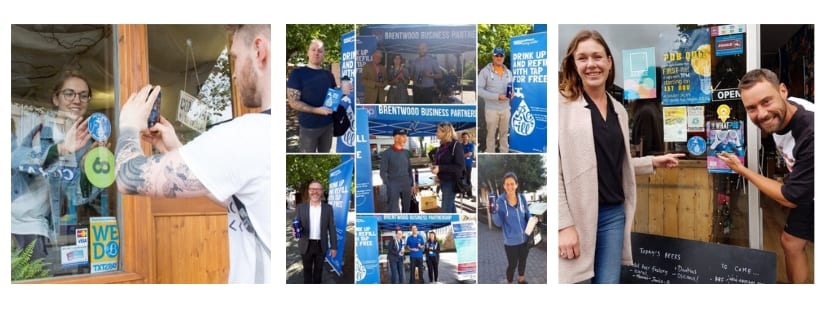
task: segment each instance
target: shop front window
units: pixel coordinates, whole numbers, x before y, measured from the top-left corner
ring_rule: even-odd
[[[228,38],[225,34],[224,25],[148,25],[149,73],[151,85],[161,85],[161,115],[172,124],[181,142],[185,144],[215,124],[233,117],[232,102],[231,77],[228,48]]]
[[[113,25],[12,25],[11,120],[11,192],[12,281],[114,271],[119,271],[119,208],[120,197],[114,184],[114,155],[117,98]]]
[[[746,113],[736,90],[739,80],[746,71],[746,25],[560,25],[559,50],[562,58],[572,37],[582,29],[596,30],[604,37],[612,52],[615,71],[614,84],[608,91],[625,106],[629,114],[629,137],[633,156],[659,155],[667,153],[683,153],[687,155],[676,169],[658,169],[654,175],[637,177],[637,206],[633,231],[664,236],[749,247],[749,204],[746,183],[730,170],[715,154],[725,150],[745,159],[747,150]]]

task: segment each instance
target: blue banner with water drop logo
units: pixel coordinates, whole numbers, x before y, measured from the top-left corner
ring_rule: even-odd
[[[547,45],[546,31],[525,35],[512,37],[510,43],[510,62],[513,75],[513,95],[511,102],[510,135],[509,141],[511,150],[519,152],[532,153],[546,153],[547,133]]]

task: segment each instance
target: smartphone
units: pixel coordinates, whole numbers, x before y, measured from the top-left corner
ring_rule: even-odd
[[[148,127],[150,128],[160,121],[160,116],[161,94],[161,90],[157,90],[157,96],[155,102],[154,101],[147,123],[148,121]],[[152,89],[151,93],[153,93],[155,89]],[[150,92],[149,95],[150,97]]]

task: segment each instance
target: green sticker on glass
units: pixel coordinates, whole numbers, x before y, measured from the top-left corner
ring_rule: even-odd
[[[111,185],[115,179],[115,158],[112,152],[107,149],[107,148],[100,146],[89,151],[86,156],[84,166],[86,178],[95,186],[101,188],[105,188]]]

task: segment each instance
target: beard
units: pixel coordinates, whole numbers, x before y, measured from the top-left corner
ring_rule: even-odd
[[[255,71],[251,70],[249,63],[240,73],[237,82],[240,95],[243,105],[250,108],[257,108],[261,106],[261,96],[258,91],[256,84],[258,77]]]

